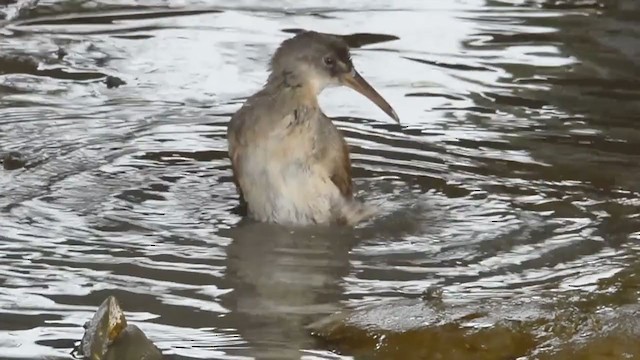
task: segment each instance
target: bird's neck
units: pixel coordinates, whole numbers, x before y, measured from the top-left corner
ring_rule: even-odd
[[[281,94],[286,97],[294,105],[316,108],[318,107],[318,96],[322,89],[318,82],[308,77],[302,77],[291,71],[281,71],[271,73],[265,85],[265,89],[271,92]]]

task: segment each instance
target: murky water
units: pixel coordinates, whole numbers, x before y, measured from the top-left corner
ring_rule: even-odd
[[[4,358],[65,358],[83,332],[82,325],[107,295],[117,295],[128,315],[171,359],[296,358],[340,358],[318,344],[305,328],[309,323],[345,307],[392,298],[416,297],[432,286],[440,286],[445,298],[472,303],[541,293],[608,294],[635,273],[640,257],[640,6],[634,1],[571,2],[503,1],[237,1],[130,1],[42,1],[32,8],[9,1],[4,8],[9,19],[0,30],[0,152],[20,151],[27,163],[23,169],[0,170],[0,355]],[[240,222],[226,149],[226,125],[230,116],[265,80],[268,59],[278,44],[300,28],[343,34],[366,33],[396,36],[397,40],[366,45],[354,50],[354,62],[361,72],[395,107],[404,125],[400,128],[358,94],[345,88],[323,92],[321,106],[345,132],[352,149],[359,196],[381,206],[382,216],[355,229],[311,229],[294,231],[273,226]],[[105,76],[117,76],[127,84],[107,88]],[[364,44],[371,37],[354,36]]]

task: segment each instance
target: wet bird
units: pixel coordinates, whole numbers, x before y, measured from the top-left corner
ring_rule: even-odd
[[[239,194],[241,205],[247,209],[250,217],[258,221],[292,225],[333,224],[353,225],[374,214],[372,208],[354,198],[349,151],[347,144],[341,133],[319,107],[318,96],[326,87],[346,85],[365,96],[398,122],[398,116],[388,103],[354,68],[347,43],[339,36],[310,31],[306,31],[284,41],[275,52],[270,63],[270,74],[262,89],[247,99],[241,108],[232,116],[227,130],[229,152],[235,184]]]

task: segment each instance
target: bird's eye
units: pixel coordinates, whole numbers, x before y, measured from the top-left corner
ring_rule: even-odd
[[[323,62],[324,60],[325,65],[330,67],[335,65],[335,59],[333,57],[327,56],[328,57],[324,57]]]

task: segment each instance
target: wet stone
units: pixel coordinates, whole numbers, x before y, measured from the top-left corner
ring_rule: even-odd
[[[144,332],[134,325],[128,325],[108,350],[104,358],[106,360],[158,360],[163,358],[160,351],[147,337]]]
[[[127,323],[124,313],[115,297],[109,296],[100,306],[90,321],[84,324],[85,333],[76,352],[81,358],[95,360],[158,360],[163,358],[160,351],[137,326]]]
[[[22,168],[26,165],[27,161],[21,153],[14,151],[2,155],[1,161],[5,170],[14,170]]]
[[[109,89],[116,88],[120,87],[118,86],[126,85],[125,81],[117,77],[113,76],[107,76],[105,80],[105,83]]]

